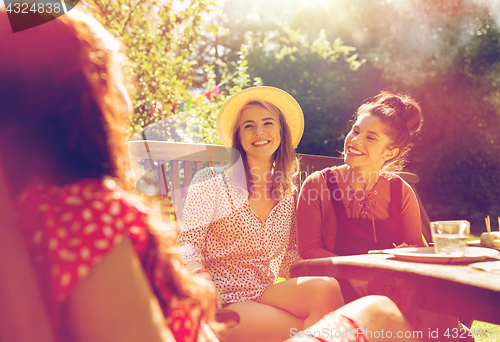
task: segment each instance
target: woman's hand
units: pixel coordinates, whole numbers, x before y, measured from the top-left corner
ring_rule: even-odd
[[[351,285],[357,294],[361,297],[368,295],[368,281],[352,279],[349,279],[349,281]]]
[[[221,299],[221,295],[218,289],[216,287],[215,290],[215,308],[217,309],[221,309],[222,307]],[[215,284],[214,285],[215,287]]]
[[[185,266],[187,270],[197,277],[202,278],[212,283],[214,289],[215,303],[215,308],[217,309],[222,308],[221,300],[221,296],[220,293],[215,285],[216,284],[212,281],[210,272],[206,269],[204,267],[200,262],[196,261],[190,261],[192,262],[188,262]]]
[[[221,300],[221,296],[220,293],[215,285],[212,280],[211,277],[210,273],[207,271],[205,272],[200,272],[195,274],[196,277],[202,278],[208,281],[212,284],[215,291],[214,290],[215,302],[215,308],[218,309],[222,308]]]

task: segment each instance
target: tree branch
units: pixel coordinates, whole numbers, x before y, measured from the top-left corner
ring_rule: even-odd
[[[121,36],[123,36],[124,35],[124,31],[131,19],[132,15],[132,14],[139,4],[142,3],[142,0],[139,0],[132,8],[131,1],[131,0],[128,1],[129,5],[130,11],[129,15],[122,28]],[[112,0],[111,0],[109,1],[114,1]]]

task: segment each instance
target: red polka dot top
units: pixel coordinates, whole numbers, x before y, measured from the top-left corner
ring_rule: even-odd
[[[175,297],[158,271],[158,265],[151,267],[147,266],[151,255],[149,249],[158,247],[156,236],[150,233],[146,225],[146,215],[139,204],[131,204],[127,193],[117,188],[112,180],[85,179],[73,184],[61,186],[41,186],[25,190],[16,198],[15,203],[20,228],[23,234],[44,300],[54,333],[58,341],[68,341],[63,324],[63,304],[75,285],[86,277],[106,256],[109,251],[126,237],[130,238],[140,259],[165,315],[166,323],[178,341],[188,342],[197,340],[196,333],[200,323],[200,309]]]

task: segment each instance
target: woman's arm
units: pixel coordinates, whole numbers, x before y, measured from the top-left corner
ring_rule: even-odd
[[[405,241],[408,245],[425,246],[422,239],[421,220],[420,210],[417,199],[410,185],[403,180],[402,181],[402,209],[403,231],[404,243]]]
[[[129,239],[125,239],[121,244],[111,250],[102,262],[91,271],[89,275],[75,286],[68,297],[65,306],[67,320],[66,325],[70,334],[75,341],[84,342],[140,342],[144,341],[159,342],[175,342],[172,332],[167,328],[162,311],[150,287],[142,268]]]
[[[15,224],[5,224],[12,211],[7,216],[2,202],[0,216],[2,220],[0,227],[0,282],[1,286],[0,295],[0,341],[33,342],[31,341],[49,342],[54,341],[48,318],[47,317],[33,269],[30,263],[23,239]]]
[[[178,237],[178,242],[182,249],[182,255],[184,264],[191,263],[188,269],[192,270],[197,267],[204,265],[204,254],[206,246],[206,238],[209,227],[215,218],[216,202],[215,196],[217,196],[215,175],[211,168],[207,168],[196,173],[189,187],[188,195],[184,204],[183,219],[181,223],[181,230]],[[197,262],[197,264],[191,262]]]
[[[301,259],[298,252],[297,241],[297,224],[296,211],[294,207],[292,211],[289,215],[291,215],[291,220],[290,235],[286,249],[284,257],[280,266],[279,277],[290,278],[290,269],[293,264],[297,261]]]
[[[208,230],[215,217],[216,205],[215,175],[211,168],[207,168],[196,173],[189,187],[188,195],[184,207],[183,220],[181,224],[181,231],[178,237],[178,242],[182,249],[182,258],[186,268],[190,273],[194,272],[198,269],[204,268],[204,254],[206,247],[205,243]],[[215,307],[220,308],[222,307],[220,294],[214,283],[215,291]],[[197,272],[195,275],[212,282],[211,276],[209,272]]]
[[[212,284],[215,290],[215,308],[218,309],[222,308],[221,296],[219,291],[213,282],[211,275],[208,271],[205,271],[204,267],[200,262],[196,261],[189,261],[185,266],[187,270],[191,273],[195,272],[194,273],[195,277],[199,277],[208,281]],[[202,272],[198,271],[196,270],[203,270]]]
[[[325,183],[322,176],[318,171],[307,177],[307,178],[302,186],[298,201],[297,210],[298,244],[299,251],[302,257],[306,259],[329,257],[336,256],[336,255],[326,250],[325,245],[324,238],[322,234],[323,216],[323,208],[324,203],[327,199],[328,191],[324,191]]]
[[[18,229],[13,213],[13,208],[8,193],[3,173],[2,165],[0,165],[0,282],[1,286],[0,295],[0,341],[33,342],[31,341],[50,342],[54,341],[51,329],[37,284],[36,278],[27,252],[23,237]]]

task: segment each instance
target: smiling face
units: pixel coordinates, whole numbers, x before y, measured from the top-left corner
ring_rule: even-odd
[[[279,117],[261,105],[250,105],[244,108],[240,116],[239,124],[239,135],[240,143],[247,155],[247,159],[255,158],[262,159],[262,158],[270,160],[280,145],[281,139]]]
[[[377,117],[370,114],[365,114],[358,117],[356,122],[347,136],[345,140],[344,151],[344,162],[351,167],[369,172],[370,171],[379,171],[387,160],[391,159],[397,155],[399,151],[397,148],[392,149],[388,148],[391,142],[389,138],[385,133],[386,129],[385,124]]]

